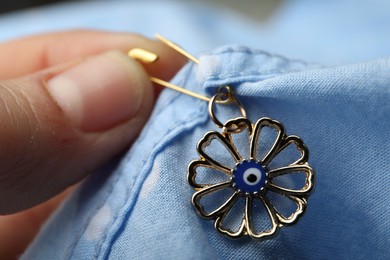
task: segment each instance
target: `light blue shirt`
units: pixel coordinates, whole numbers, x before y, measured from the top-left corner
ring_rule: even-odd
[[[25,258],[124,259],[211,259],[246,259],[271,258],[318,259],[341,258],[363,259],[373,256],[383,258],[390,254],[389,243],[389,173],[390,87],[390,59],[385,59],[328,68],[315,68],[305,63],[238,46],[226,46],[202,57],[200,66],[188,65],[174,78],[174,83],[194,91],[210,96],[218,86],[231,85],[247,110],[249,119],[254,122],[261,117],[268,116],[284,123],[288,134],[299,134],[311,150],[310,163],[317,173],[317,183],[315,193],[310,198],[307,212],[296,226],[283,228],[273,240],[262,242],[252,241],[248,239],[234,240],[223,237],[215,231],[212,222],[199,218],[192,207],[190,201],[193,191],[186,181],[188,163],[197,158],[196,144],[207,131],[216,129],[207,112],[207,103],[169,90],[164,91],[158,101],[153,114],[136,143],[120,161],[119,165],[94,175],[78,189],[49,222],[27,252]],[[227,119],[236,117],[227,111],[224,115]]]

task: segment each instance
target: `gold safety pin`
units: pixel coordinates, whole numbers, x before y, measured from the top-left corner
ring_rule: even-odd
[[[157,34],[155,35],[157,39],[164,43],[178,52],[192,61],[197,64],[200,64],[200,61],[196,58],[187,52],[179,46],[171,41],[167,39],[161,35],[159,34]]]
[[[150,80],[155,83],[174,90],[193,97],[209,102],[210,102],[211,98],[196,93],[178,86],[166,81],[160,79],[155,77],[150,77]],[[136,48],[128,51],[128,56],[132,58],[140,61],[144,63],[152,63],[158,60],[158,55],[149,51],[140,48]],[[162,36],[157,33],[156,38],[165,44],[178,52],[190,60],[199,65],[199,60],[187,52],[176,44]]]

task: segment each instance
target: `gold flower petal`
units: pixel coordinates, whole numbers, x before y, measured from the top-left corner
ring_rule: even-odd
[[[281,225],[290,225],[295,224],[304,213],[306,209],[307,205],[307,201],[304,197],[292,196],[286,196],[286,197],[294,202],[297,206],[296,210],[289,216],[287,217],[280,213],[275,205],[273,205],[273,206],[275,210],[275,214],[277,217]]]
[[[250,151],[248,148],[248,144],[250,143],[253,129],[251,123],[248,119],[240,117],[235,119],[230,120],[226,123],[222,129],[222,133],[225,138],[230,142],[232,146],[239,156],[241,161],[248,158],[250,155]],[[245,144],[244,148],[237,145],[243,143]]]
[[[230,177],[231,177],[231,170],[227,171],[218,167],[216,167],[208,162],[203,160],[195,160],[190,163],[188,168],[188,172],[187,179],[190,185],[196,189],[198,189],[210,186],[215,184],[207,183],[199,183],[196,179],[198,172],[197,174],[197,169],[200,168],[208,168],[223,172],[225,174]]]
[[[247,196],[246,199],[246,207],[245,211],[246,227],[248,235],[252,238],[258,240],[263,240],[272,238],[276,233],[278,230],[279,225],[277,216],[276,215],[274,209],[267,199],[261,196],[251,197],[253,196]],[[258,199],[262,202],[266,209],[268,214],[271,221],[272,227],[268,230],[260,232],[256,232],[254,227],[253,224],[252,214],[253,210],[253,199]]]
[[[284,138],[285,134],[285,130],[282,124],[279,122],[266,117],[265,117],[258,120],[255,125],[253,132],[253,134],[250,145],[250,156],[251,158],[262,162],[263,164],[268,165],[269,163],[275,156],[277,154],[282,143],[282,139]],[[269,127],[277,130],[277,136],[271,148],[266,155],[262,158],[258,158],[258,144],[261,134],[263,127]]]
[[[234,231],[223,225],[223,223],[229,212],[233,207],[233,205],[238,201],[236,201],[240,196],[242,196],[237,193],[235,193],[236,198],[235,199],[234,203],[231,203],[229,207],[224,211],[224,213],[217,217],[214,223],[214,227],[222,234],[232,238],[237,238],[241,237],[246,234],[245,233],[246,229],[245,228],[246,224],[245,226],[246,221],[244,217],[242,218],[241,223],[237,230]]]
[[[221,134],[215,131],[211,131],[211,132],[206,133],[204,137],[202,138],[198,144],[197,148],[199,155],[200,153],[201,158],[207,161],[213,165],[225,171],[231,171],[230,167],[227,166],[222,163],[215,160],[205,151],[206,147],[210,145],[213,140],[215,140],[219,142],[226,148],[228,153],[232,156],[235,162],[239,162],[240,160],[240,156],[234,146],[230,143],[228,139],[226,138]]]
[[[291,145],[295,145],[295,147],[300,154],[300,157],[296,160],[288,164],[289,165],[299,164],[303,164],[307,162],[309,157],[309,151],[303,141],[300,137],[294,135],[290,135],[283,139],[283,140],[275,155],[272,159],[274,159],[278,157],[276,156],[289,146]],[[270,162],[272,161],[271,159]]]
[[[269,190],[276,192],[283,195],[292,196],[308,196],[313,191],[314,187],[314,170],[310,166],[306,164],[301,165],[291,165],[284,167],[272,170],[268,172],[268,180],[265,187]],[[298,190],[294,189],[281,187],[272,183],[272,179],[278,176],[286,174],[290,174],[293,172],[298,172],[301,171],[306,172],[305,184],[303,188]]]
[[[220,183],[204,188],[194,193],[192,199],[192,203],[197,211],[202,217],[211,219],[214,218],[220,214],[221,214],[230,207],[230,205],[236,201],[237,199],[236,193],[234,193],[221,205],[212,211],[210,212],[206,212],[203,205],[201,204],[201,200],[203,197],[215,192],[225,189],[230,189],[231,182],[229,180],[228,182]]]

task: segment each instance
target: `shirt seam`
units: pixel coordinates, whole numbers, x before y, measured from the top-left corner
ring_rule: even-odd
[[[160,139],[153,144],[149,156],[145,156],[143,162],[145,163],[143,168],[141,168],[140,173],[132,178],[130,182],[134,185],[129,185],[126,191],[127,194],[132,194],[130,198],[123,203],[110,225],[106,230],[105,234],[101,241],[102,241],[99,245],[94,256],[96,258],[101,258],[106,259],[109,255],[111,251],[111,247],[110,246],[102,256],[102,250],[104,246],[117,238],[117,235],[121,228],[125,223],[122,223],[115,231],[111,238],[109,240],[109,230],[112,230],[117,221],[119,216],[125,214],[125,219],[129,219],[129,218],[134,207],[135,203],[138,198],[138,191],[148,176],[149,175],[144,172],[148,173],[153,165],[152,163],[147,163],[153,161],[156,157],[164,148],[170,141],[172,139],[166,139],[168,133],[173,130],[178,128],[178,126],[183,126],[177,132],[179,133],[188,130],[187,124],[193,122],[197,122],[192,119],[197,118],[200,115],[206,113],[202,109],[189,114],[188,114],[186,118],[180,121],[176,121],[174,125],[167,129]],[[187,84],[189,76],[192,70],[192,66],[188,69],[188,73],[185,75],[185,79],[183,82],[184,87]],[[167,107],[178,98],[180,94],[178,94],[169,102]],[[137,185],[137,192],[131,191]],[[160,114],[164,110],[161,110]],[[191,129],[194,126],[190,126]]]
[[[120,178],[120,174],[119,173],[111,183],[110,187],[107,192],[108,196],[106,196],[104,200],[96,207],[94,209],[91,213],[86,222],[88,224],[94,216],[96,212],[104,206],[107,202],[110,197],[110,195],[114,189],[115,186],[118,182]],[[69,252],[68,257],[69,260],[73,257],[74,251],[83,236],[84,235],[88,225],[86,225],[84,227],[79,234],[72,244],[69,246],[67,251]],[[174,95],[168,103],[168,106],[164,107],[157,113],[156,117],[162,113],[168,108],[171,103],[175,101],[178,97],[178,95]],[[120,165],[117,170],[121,171],[126,163],[130,160],[131,156],[126,156],[126,157],[120,164]],[[112,221],[112,223],[114,223],[119,215],[120,214],[116,214]],[[152,153],[158,143],[157,141],[153,146],[152,150],[151,154]],[[98,243],[99,253],[101,247],[103,243]],[[95,253],[94,258],[95,260],[100,255]],[[140,137],[141,138],[136,141],[139,142],[143,139],[141,135]],[[133,187],[133,185],[129,185],[129,189],[127,191]],[[112,225],[105,230],[108,231]],[[105,236],[107,236],[109,232],[106,232]],[[187,76],[184,82],[187,82]],[[132,180],[136,179],[137,178],[132,178]],[[190,73],[191,69],[189,69]]]

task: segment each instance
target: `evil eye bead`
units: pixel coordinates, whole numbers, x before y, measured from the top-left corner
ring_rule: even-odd
[[[243,161],[237,164],[233,171],[233,186],[238,190],[245,193],[256,193],[262,190],[265,184],[266,180],[266,171],[264,167],[259,163],[253,160],[248,161]]]

